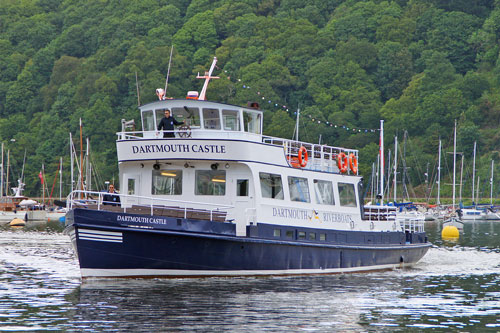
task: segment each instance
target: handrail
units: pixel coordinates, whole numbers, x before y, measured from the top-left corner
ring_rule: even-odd
[[[150,208],[150,213],[152,216],[155,208],[168,207],[161,204],[164,203],[177,204],[185,207],[180,207],[178,208],[184,211],[184,218],[187,218],[188,209],[194,211],[201,211],[200,207],[196,209],[191,207],[208,206],[205,210],[210,212],[210,219],[212,220],[214,212],[227,212],[229,210],[234,208],[235,206],[212,203],[201,202],[171,199],[123,194],[112,194],[105,192],[89,191],[75,190],[67,196],[68,208],[71,209],[77,206],[84,206],[89,204],[97,204],[97,209],[101,211],[101,205],[107,205],[103,203],[104,195],[115,195],[120,197],[120,203],[114,203],[124,209],[125,214],[129,208],[127,204],[134,204],[129,199],[135,199],[145,201],[149,201],[152,203],[146,204],[142,204],[138,203],[135,205]]]

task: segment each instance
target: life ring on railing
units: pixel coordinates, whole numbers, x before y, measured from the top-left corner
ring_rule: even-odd
[[[349,156],[349,166],[351,170],[354,174],[357,174],[358,172],[358,164],[356,156],[352,153],[350,153]]]
[[[347,173],[348,163],[347,157],[344,152],[342,152],[337,155],[337,162],[339,170],[342,173]]]
[[[298,158],[300,167],[304,168],[307,164],[308,162],[308,156],[307,149],[303,146],[301,146],[298,153]]]

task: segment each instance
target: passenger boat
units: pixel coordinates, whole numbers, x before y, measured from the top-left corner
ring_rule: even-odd
[[[391,269],[414,264],[425,255],[431,245],[427,240],[423,223],[397,223],[394,208],[364,207],[362,195],[362,177],[357,174],[358,150],[296,141],[263,135],[263,113],[255,102],[245,107],[204,100],[205,94],[215,63],[214,59],[201,93],[189,92],[186,99],[165,99],[159,90],[159,100],[139,107],[142,121],[142,130],[129,132],[123,127],[116,142],[121,190],[119,206],[107,205],[101,192],[74,191],[68,197],[69,211],[66,217],[66,229],[78,258],[82,277],[182,277],[323,274]],[[183,121],[184,125],[174,131],[175,137],[166,139],[156,129],[165,109],[170,109],[177,121]]]

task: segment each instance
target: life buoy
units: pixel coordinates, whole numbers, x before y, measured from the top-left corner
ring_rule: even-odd
[[[342,173],[347,173],[348,163],[347,157],[344,152],[342,152],[337,155],[337,162],[339,170]]]
[[[351,170],[354,174],[357,174],[358,170],[358,164],[356,156],[352,153],[350,153],[349,156],[349,166]]]
[[[307,165],[308,159],[308,155],[307,150],[304,146],[300,146],[302,147],[299,150],[298,157],[299,161],[299,165],[303,168]]]

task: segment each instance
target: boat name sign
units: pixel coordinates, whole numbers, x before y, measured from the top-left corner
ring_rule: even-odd
[[[312,220],[318,220],[324,222],[332,222],[349,223],[353,221],[351,216],[348,214],[325,212],[320,213],[313,209],[311,213],[307,210],[303,209],[298,209],[282,208],[272,207],[272,213],[273,217],[289,218],[293,219]]]
[[[208,144],[148,144],[146,145],[132,145],[132,153],[135,154],[162,153],[178,153],[176,152],[185,153],[205,153],[226,154],[226,145]]]

